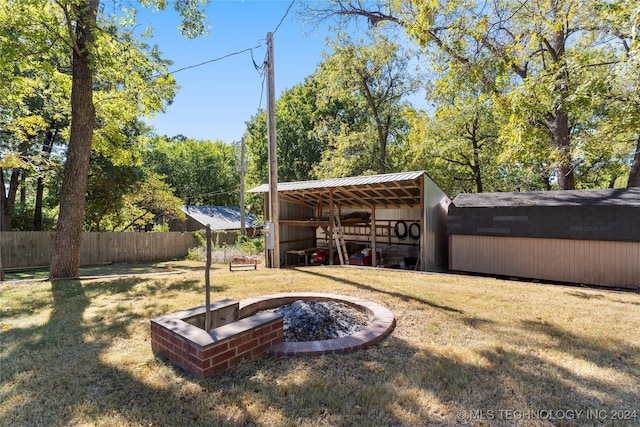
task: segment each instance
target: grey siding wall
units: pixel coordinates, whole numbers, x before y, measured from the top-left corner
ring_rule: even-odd
[[[586,240],[571,240],[561,239],[457,235],[450,235],[450,246],[449,265],[452,270],[555,281],[626,288],[640,290],[640,242],[621,242]]]
[[[303,227],[283,226],[281,225],[279,230],[280,234],[280,255],[281,265],[285,264],[286,251],[291,250],[298,250],[312,247],[314,243],[315,230],[309,227]],[[313,210],[302,205],[285,202],[280,202],[279,207],[279,216],[280,220],[294,220],[302,218],[308,218],[313,216]]]
[[[640,242],[640,208],[629,206],[538,206],[528,207],[524,206],[488,208],[484,207],[457,207],[453,205],[449,208],[448,229],[449,234],[547,238],[586,240],[595,240]]]

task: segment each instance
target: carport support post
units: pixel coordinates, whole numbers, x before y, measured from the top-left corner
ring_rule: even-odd
[[[334,190],[330,189],[329,196],[329,225],[326,230],[330,230],[329,235],[329,264],[333,266],[334,252],[334,223],[335,225],[334,214],[333,191]]]
[[[372,204],[371,209],[371,216],[370,235],[372,255],[372,267],[377,267],[376,239],[376,206]]]

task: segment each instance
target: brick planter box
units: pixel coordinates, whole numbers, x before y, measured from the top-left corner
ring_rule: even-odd
[[[213,329],[208,332],[204,330],[205,305],[159,317],[151,320],[151,342],[153,353],[166,357],[173,363],[200,378],[210,377],[231,367],[242,361],[266,352],[275,345],[283,342],[283,316],[270,312],[260,313],[240,319],[238,317],[238,302],[224,300],[211,305],[212,323]]]

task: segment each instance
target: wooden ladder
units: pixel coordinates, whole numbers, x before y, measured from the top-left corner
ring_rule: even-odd
[[[349,264],[348,254],[346,249],[346,245],[344,237],[343,229],[341,225],[339,213],[337,211],[332,218],[334,218],[333,231],[333,236],[338,253],[341,266]]]

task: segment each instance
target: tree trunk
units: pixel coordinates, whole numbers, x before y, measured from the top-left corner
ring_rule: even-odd
[[[476,185],[476,192],[478,193],[482,193],[484,192],[483,188],[480,164],[476,163],[470,166],[473,172],[474,177],[474,181]],[[474,157],[476,157],[475,154]]]
[[[478,136],[479,118],[478,112],[476,112],[472,122],[472,126],[470,129],[467,127],[469,133],[468,137],[471,141],[473,149],[473,162],[470,166],[473,172],[476,189],[477,193],[483,193],[483,187],[481,171],[480,156],[479,157],[481,143]]]
[[[43,201],[44,183],[44,179],[40,173],[37,180],[36,195],[35,199],[34,216],[34,231],[42,231],[42,209]],[[42,150],[45,157],[48,158],[52,150],[53,145],[55,137],[55,132],[50,131],[46,133],[45,139]]]
[[[568,114],[562,110],[558,109],[550,120],[548,120],[548,126],[551,136],[552,143],[557,155],[556,164],[556,171],[558,186],[558,190],[571,190],[575,189],[575,178],[571,152]]]
[[[26,203],[26,170],[23,170],[21,174],[20,175],[20,204],[25,205]]]
[[[640,135],[637,140],[637,143],[634,158],[632,163],[629,177],[627,185],[627,188],[636,187],[640,187]]]
[[[4,172],[2,168],[0,168],[0,231],[10,231],[10,225],[11,219],[10,215],[7,219],[6,212],[6,207],[7,199],[5,187],[4,176]],[[4,225],[8,222],[8,226]]]
[[[368,80],[368,76],[361,76],[360,84],[361,88],[361,92],[364,96],[370,108],[376,124],[376,129],[378,134],[379,150],[380,148],[378,163],[379,173],[382,174],[386,173],[386,148],[387,144],[389,127],[391,117],[387,118],[386,128],[382,121],[376,101],[373,96],[367,82]]]
[[[44,181],[40,175],[37,180],[36,193],[34,211],[34,231],[42,231],[42,207],[43,203]]]
[[[79,273],[81,243],[85,209],[85,195],[87,186],[91,147],[95,118],[95,109],[92,98],[93,74],[90,52],[94,39],[93,32],[96,26],[96,16],[99,0],[85,0],[73,8],[77,21],[72,36],[74,41],[72,75],[71,114],[71,129],[63,180],[58,224],[50,270],[50,278],[77,277]]]
[[[1,209],[0,216],[0,231],[12,231],[12,218],[19,182],[20,171],[17,169],[12,169],[9,185],[7,194],[5,191],[4,175],[2,174],[2,170],[0,167],[0,205]]]

